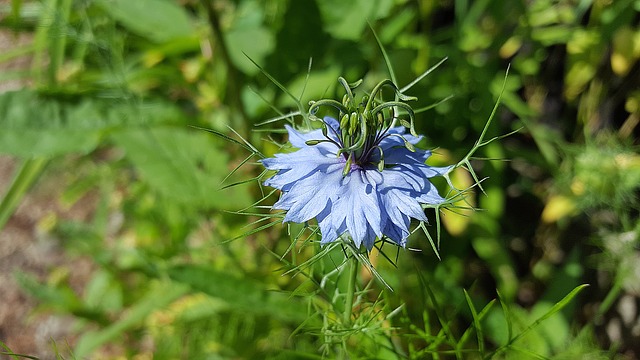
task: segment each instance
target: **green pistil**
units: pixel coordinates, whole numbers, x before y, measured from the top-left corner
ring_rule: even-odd
[[[347,83],[341,76],[338,80],[345,90],[342,102],[330,99],[323,99],[316,102],[311,102],[309,110],[310,118],[314,120],[319,120],[315,115],[320,106],[331,106],[339,112],[340,139],[339,139],[337,155],[345,157],[344,177],[348,174],[353,164],[361,166],[371,165],[371,157],[376,150],[381,156],[376,165],[381,172],[384,167],[384,154],[378,143],[387,136],[400,136],[403,140],[405,147],[411,151],[415,151],[414,147],[403,137],[399,135],[386,133],[393,125],[394,120],[399,120],[401,125],[409,129],[412,135],[417,136],[414,127],[414,113],[412,107],[405,102],[416,98],[402,94],[394,83],[388,79],[382,81],[375,86],[370,94],[363,96],[360,102],[356,102],[353,90],[361,84],[362,80],[352,84]],[[390,87],[395,91],[396,99],[392,101],[383,101],[381,92],[384,87]],[[308,146],[327,141],[335,144],[334,140],[329,139],[326,124],[323,123],[323,134],[327,140],[315,140],[307,141]],[[401,109],[407,112],[409,119],[397,119],[397,109]]]

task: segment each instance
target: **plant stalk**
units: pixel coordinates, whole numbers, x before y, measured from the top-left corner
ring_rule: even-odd
[[[242,92],[241,85],[243,82],[242,76],[232,60],[227,42],[224,36],[220,22],[219,15],[215,7],[214,2],[211,1],[201,0],[202,6],[205,8],[214,39],[214,46],[218,47],[221,56],[227,68],[227,87],[225,97],[229,103],[237,112],[240,121],[235,121],[232,125],[236,131],[240,132],[243,136],[247,135],[247,131],[246,125],[249,120],[242,103]]]
[[[358,269],[358,262],[355,256],[349,260],[349,275],[345,306],[344,311],[343,320],[346,325],[351,325],[351,317],[353,309],[355,290],[356,292],[356,284]]]
[[[48,160],[41,158],[24,160],[17,171],[12,183],[4,196],[0,200],[0,231],[12,215],[29,189],[35,182],[42,171]]]

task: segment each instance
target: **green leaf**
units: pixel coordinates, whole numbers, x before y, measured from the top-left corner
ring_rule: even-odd
[[[339,69],[334,67],[330,67],[324,70],[313,71],[307,77],[307,74],[301,74],[290,83],[288,87],[287,87],[292,94],[302,94],[304,88],[305,89],[304,96],[298,100],[304,104],[311,100],[323,98],[328,93],[332,93],[338,84],[337,79],[340,75]],[[283,106],[294,105],[288,98],[283,98]]]
[[[491,314],[491,311],[496,301],[495,299],[491,301],[478,313],[476,313],[475,308],[471,309],[472,303],[469,303],[470,299],[465,289],[465,296],[472,312],[474,323],[467,328],[456,345],[457,349],[463,349],[466,342],[470,336],[473,329],[480,329],[482,322],[487,316]],[[479,343],[479,347],[482,347],[481,353],[484,353],[484,344]],[[477,339],[484,339],[484,335],[477,335]]]
[[[91,120],[99,117],[94,108],[86,103],[82,103],[78,105],[67,104],[43,97],[31,91],[18,91],[0,94],[0,117],[3,121],[2,131],[0,133],[0,153],[6,153],[23,157],[54,156],[72,152],[86,153],[92,150],[97,146],[99,139],[99,133],[89,127]]]
[[[373,21],[387,16],[390,12],[394,4],[394,0],[381,0],[377,1],[365,0],[346,1],[338,0],[324,0],[316,2],[320,10],[324,23],[324,27],[334,38],[349,40],[360,41],[368,20]]]
[[[519,349],[514,347],[514,344],[519,341],[521,343],[526,342],[526,348],[531,349],[536,348],[536,352],[539,354],[549,352],[552,345],[542,336],[548,334],[548,331],[532,331],[539,327],[544,321],[552,317],[570,304],[573,300],[584,288],[588,286],[587,283],[574,288],[569,294],[549,308],[541,310],[546,310],[542,315],[538,317],[519,333],[513,337],[505,344],[496,349],[492,356],[494,356],[510,349]],[[513,319],[513,313],[507,313],[509,319]],[[553,328],[554,333],[559,329]]]
[[[498,298],[500,302],[502,309],[507,328],[507,342],[510,342],[513,337],[513,324],[511,310],[509,309],[509,305],[507,304],[499,291],[497,291]]]
[[[168,305],[183,295],[187,293],[188,287],[170,282],[155,283],[145,296],[137,303],[129,309],[124,317],[104,329],[97,331],[90,331],[84,334],[79,340],[74,352],[76,358],[84,358],[100,346],[119,337],[124,332],[139,325],[154,311],[162,308]]]
[[[17,360],[24,358],[36,360],[40,359],[38,357],[22,354],[14,353],[5,343],[0,340],[0,348],[2,348],[7,351],[4,351],[0,352],[0,355],[4,355],[11,356],[12,359]]]
[[[472,241],[472,245],[478,256],[486,262],[498,283],[498,289],[507,301],[511,301],[516,295],[518,284],[518,278],[515,272],[515,267],[511,258],[504,244],[495,237],[483,237],[477,236]],[[487,227],[492,226],[497,226],[494,220],[484,214],[478,214],[477,218],[482,220]]]
[[[578,252],[574,249],[570,254],[563,267],[555,272],[544,294],[534,306],[531,310],[531,317],[536,318],[546,313],[552,308],[554,301],[570,291],[580,284],[580,280],[582,276],[582,266]],[[578,304],[572,303],[568,303],[562,310],[561,316],[554,316],[542,323],[536,331],[543,335],[550,348],[556,351],[562,350],[571,337],[571,320]],[[554,334],[551,336],[544,336],[547,334]]]
[[[157,127],[148,129],[136,129],[114,133],[113,138],[114,142],[126,151],[127,156],[143,179],[164,196],[182,203],[203,208],[241,208],[251,204],[251,199],[248,193],[241,187],[219,190],[222,186],[222,181],[231,170],[227,167],[228,157],[223,149],[218,148],[213,142],[211,136],[203,132],[190,130],[186,128]]]
[[[97,0],[103,9],[130,31],[158,43],[167,41],[178,38],[186,38],[195,36],[195,29],[187,12],[174,1],[160,0]]]
[[[182,117],[176,107],[168,103],[130,103],[111,100],[93,100],[89,99],[69,100],[46,96],[30,90],[0,93],[0,119],[2,119],[2,131],[0,131],[0,152],[25,158],[42,157],[52,157],[70,153],[89,153],[97,147],[106,133],[124,127],[164,122],[178,122]]]
[[[174,280],[189,285],[194,289],[202,292],[212,297],[223,300],[232,306],[234,310],[260,315],[270,316],[280,320],[297,322],[304,321],[307,317],[307,311],[304,303],[283,293],[265,290],[262,285],[245,278],[237,277],[232,274],[194,265],[180,265],[169,269],[168,274]]]
[[[29,293],[30,295],[47,304],[48,306],[58,310],[65,310],[71,312],[82,307],[83,306],[81,301],[73,291],[67,286],[54,287],[39,283],[33,276],[22,273],[16,273],[16,279],[22,289]]]
[[[123,297],[123,293],[121,284],[115,280],[113,276],[108,271],[102,270],[97,270],[85,288],[84,300],[86,304],[92,308],[96,308],[105,311],[116,311],[122,309]]]
[[[521,333],[513,339],[513,343],[520,337],[535,328],[541,323],[555,314],[561,310],[569,304],[578,293],[590,285],[584,284],[578,286],[574,289],[567,295],[561,300],[555,304],[547,311],[543,315],[538,318],[528,327]]]
[[[260,5],[256,2],[243,2],[238,10],[234,21],[229,28],[223,32],[231,60],[240,70],[247,74],[253,75],[260,71],[246,58],[248,57],[257,63],[264,64],[267,56],[272,52],[275,47],[275,41],[273,33],[267,28],[262,25],[263,19],[263,12]]]
[[[479,353],[484,357],[484,345],[485,341],[481,324],[481,320],[471,298],[466,290],[463,290],[468,305],[472,315],[473,321],[473,325],[476,331],[478,346]]]
[[[26,159],[20,166],[11,185],[0,202],[0,229],[2,229],[15,210],[26,193],[36,180],[47,163],[47,159]]]

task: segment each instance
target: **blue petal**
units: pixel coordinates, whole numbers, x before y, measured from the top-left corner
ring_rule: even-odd
[[[326,171],[329,166],[343,163],[342,159],[330,154],[326,156],[316,148],[311,147],[307,147],[288,154],[276,154],[274,158],[269,158],[261,160],[266,169],[273,170],[281,170],[270,178],[265,181],[264,184],[284,191],[289,190],[290,186],[297,181],[306,177],[317,171]]]
[[[434,204],[434,205],[443,203],[446,199],[439,195],[439,194],[435,186],[431,185],[429,189],[426,193],[421,194],[417,199],[419,201],[426,204]]]
[[[384,180],[379,189],[381,190],[389,188],[396,188],[409,190],[413,190],[420,193],[425,187],[428,180],[421,176],[419,172],[415,172],[404,166],[394,166],[394,167],[385,169],[382,173]]]
[[[340,184],[342,177],[342,167],[339,163],[329,168],[326,173],[321,171],[317,172],[292,186],[290,190],[284,194],[278,202],[274,204],[274,208],[289,210],[284,220],[285,222],[290,221],[301,223],[309,220],[317,216],[326,207],[329,200],[335,199],[340,188]]]
[[[384,230],[384,234],[390,239],[399,245],[403,247],[406,245],[406,240],[410,233],[408,229],[409,224],[408,217],[406,226],[399,226],[394,223],[390,222],[387,223]]]
[[[410,134],[405,134],[406,130],[404,127],[400,126],[401,127],[395,127],[388,130],[387,133],[391,134],[395,134],[402,135],[406,140],[415,145],[423,139],[423,136],[417,136],[417,137]],[[388,138],[391,141],[395,140],[399,142],[399,145],[403,145],[403,141],[396,136],[391,136],[382,141],[386,141]]]
[[[342,191],[334,206],[335,216],[339,219],[345,218],[346,227],[356,246],[359,247],[363,241],[367,243],[372,240],[367,238],[374,234],[381,238],[382,234],[382,217],[375,183],[371,184],[363,174],[367,170],[354,169],[344,178],[341,188]]]
[[[346,232],[346,226],[344,218],[339,219],[334,216],[333,208],[333,204],[331,201],[328,206],[322,211],[318,214],[317,219],[321,231],[322,237],[321,243],[324,244],[332,242],[338,239],[340,236]]]
[[[319,140],[324,138],[321,130],[314,130],[309,132],[303,133],[304,132],[299,132],[288,125],[285,125],[285,127],[288,132],[289,137],[289,141],[291,145],[297,148],[302,148],[310,146],[306,144],[306,141],[311,140]]]
[[[363,242],[366,248],[370,251],[371,251],[375,243],[376,238],[382,238],[382,235],[377,235],[371,227],[367,227],[366,233]]]
[[[385,159],[385,163],[392,164],[424,164],[427,159],[431,156],[431,152],[419,149],[415,149],[415,152],[411,152],[404,145],[398,146],[387,148],[381,146],[384,152]]]
[[[324,122],[327,127],[327,135],[332,139],[337,142],[340,138],[341,131],[340,129],[339,122],[335,119],[331,117],[327,116],[326,115],[323,119]]]
[[[301,165],[312,163],[319,163],[326,162],[332,157],[326,156],[319,152],[317,148],[313,147],[306,147],[291,153],[287,153],[275,154],[275,157],[271,158],[266,158],[261,160],[262,164],[269,170],[279,170],[297,168]]]
[[[300,132],[288,125],[284,125],[289,135],[289,141],[291,145],[297,148],[301,148],[310,147],[306,143],[306,141],[313,140],[323,140],[326,138],[323,134],[322,129],[318,129],[307,132]],[[340,135],[339,123],[334,118],[326,116],[323,120],[327,128],[327,136],[332,140],[336,141],[340,138],[339,133]],[[337,149],[333,151],[337,151]]]
[[[402,224],[402,214],[421,221],[428,221],[419,202],[415,200],[415,196],[411,196],[409,192],[402,191],[397,189],[393,189],[383,194],[383,201],[385,208],[389,214],[390,219],[392,219],[395,224]]]
[[[334,143],[324,142],[314,145],[306,145],[307,140],[321,140],[326,139],[321,129],[304,133],[287,126],[290,143],[300,150],[285,154],[277,154],[272,158],[261,160],[266,169],[278,171],[265,184],[283,191],[281,197],[272,208],[286,210],[284,222],[306,222],[315,217],[321,230],[323,244],[329,243],[348,233],[357,247],[364,244],[370,251],[376,239],[385,236],[402,247],[410,233],[409,227],[412,218],[421,221],[427,221],[421,204],[436,204],[444,201],[428,178],[446,174],[451,167],[434,167],[424,164],[432,152],[418,149],[414,152],[407,150],[401,137],[414,145],[423,138],[405,134],[405,127],[392,128],[387,133],[396,135],[385,137],[379,144],[385,155],[385,163],[391,166],[380,172],[376,169],[355,167],[345,176],[341,175],[345,162],[344,158],[336,156],[338,148]],[[326,136],[339,143],[340,133],[338,121],[330,117],[325,117]],[[373,164],[378,159],[372,157]]]
[[[282,170],[264,182],[264,184],[287,192],[295,183],[317,172],[327,173],[333,171],[331,170],[337,166],[339,169],[343,169],[344,163],[339,159],[330,159],[332,160],[321,163],[314,163],[311,161],[301,164],[296,168],[286,170]]]

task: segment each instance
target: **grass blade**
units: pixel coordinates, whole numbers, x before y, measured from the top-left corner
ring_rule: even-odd
[[[473,325],[476,331],[477,338],[478,344],[478,349],[482,357],[484,354],[484,338],[480,320],[479,316],[467,291],[463,289],[465,297],[473,318]]]
[[[425,77],[431,73],[448,59],[449,58],[445,57],[436,64],[428,69],[410,83],[405,86],[399,90],[402,94],[403,93],[408,90],[423,79]]]
[[[369,26],[374,36],[381,51],[391,79],[394,84],[397,84],[397,80],[389,57],[381,41],[373,27],[371,23],[369,23]]]
[[[532,330],[545,320],[552,316],[561,310],[572,301],[574,297],[578,295],[581,290],[589,286],[588,284],[582,284],[573,290],[561,300],[557,303],[548,311],[543,315],[537,319],[523,331],[512,339],[512,343],[516,341],[522,337],[527,333]]]
[[[47,162],[47,159],[37,158],[39,159],[28,159],[23,162],[7,192],[0,202],[0,229],[2,229],[19,204],[21,200],[29,189],[37,179]]]

